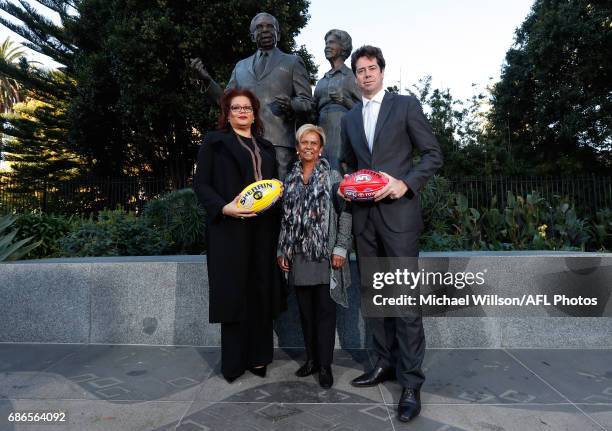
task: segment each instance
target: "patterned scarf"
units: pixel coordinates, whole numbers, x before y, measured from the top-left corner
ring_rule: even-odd
[[[307,186],[302,184],[302,167],[300,161],[296,162],[285,180],[283,199],[283,214],[279,239],[279,249],[290,261],[296,253],[302,253],[310,260],[319,261],[325,258],[329,258],[328,245],[328,234],[327,217],[329,209],[330,196],[329,181],[329,166],[326,160],[320,160],[314,168]]]

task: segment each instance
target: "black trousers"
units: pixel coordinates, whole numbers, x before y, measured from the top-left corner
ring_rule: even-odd
[[[398,381],[405,388],[420,389],[425,379],[422,367],[425,351],[425,339],[421,315],[410,315],[402,317],[369,318],[368,322],[372,332],[374,349],[378,357],[378,365],[395,368]],[[396,233],[390,230],[382,219],[377,207],[372,207],[364,231],[356,236],[356,245],[359,259],[370,257],[418,257],[419,251],[418,242],[420,231]]]
[[[221,372],[226,377],[238,377],[250,368],[271,363],[273,358],[273,321],[268,315],[261,312],[263,308],[257,304],[258,300],[257,295],[247,290],[248,302],[245,321],[221,324]]]
[[[331,366],[335,342],[336,314],[336,303],[331,299],[329,291],[330,287],[328,283],[314,286],[295,286],[295,290],[300,314],[301,323],[306,351],[307,359],[312,360],[319,366],[327,367]]]

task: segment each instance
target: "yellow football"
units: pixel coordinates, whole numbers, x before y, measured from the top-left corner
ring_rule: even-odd
[[[241,191],[237,205],[240,208],[251,210],[256,213],[264,211],[270,207],[281,197],[283,190],[283,184],[281,181],[274,179],[268,179],[255,182],[249,185]]]

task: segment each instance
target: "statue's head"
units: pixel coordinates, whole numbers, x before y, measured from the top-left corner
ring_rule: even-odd
[[[278,22],[276,18],[270,14],[265,12],[260,12],[251,20],[250,29],[252,40],[256,43],[258,48],[261,49],[268,50],[274,48],[280,39],[280,30]]]
[[[328,60],[338,57],[340,57],[344,60],[350,56],[352,51],[352,40],[350,35],[345,31],[337,29],[332,29],[327,32],[324,39],[325,41],[325,55]]]

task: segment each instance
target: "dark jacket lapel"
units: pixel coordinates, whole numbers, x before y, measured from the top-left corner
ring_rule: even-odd
[[[226,147],[233,157],[240,169],[243,179],[250,182],[252,179],[250,175],[248,175],[250,166],[244,164],[244,157],[242,157],[244,150],[241,146],[236,135],[233,131],[227,131],[222,134],[223,137],[222,140],[225,147]]]

